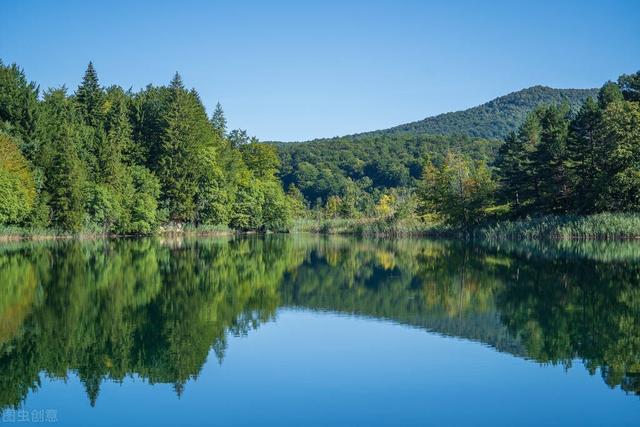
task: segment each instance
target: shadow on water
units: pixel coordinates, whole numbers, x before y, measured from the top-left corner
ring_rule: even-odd
[[[134,374],[151,383],[170,383],[179,396],[188,380],[197,378],[211,350],[222,364],[229,335],[241,335],[273,319],[278,308],[289,307],[336,312],[387,320],[449,336],[476,341],[505,352],[546,364],[570,365],[580,359],[591,374],[600,374],[607,385],[640,395],[640,242],[601,243],[583,242],[498,247],[480,247],[445,241],[415,240],[364,240],[302,236],[269,236],[265,237],[176,240],[149,239],[38,243],[17,243],[0,246],[0,409],[20,405],[31,391],[39,389],[41,377],[65,378],[72,372],[78,375],[92,404],[96,402],[103,381],[121,381]]]

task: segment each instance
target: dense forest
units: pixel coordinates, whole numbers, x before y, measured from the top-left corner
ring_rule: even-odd
[[[325,205],[329,199],[335,200],[339,198],[344,215],[352,215],[356,212],[371,212],[375,203],[386,192],[414,188],[421,176],[424,160],[427,155],[441,162],[448,151],[458,151],[468,153],[473,159],[489,161],[494,158],[500,145],[500,141],[456,136],[418,135],[406,134],[386,136],[375,136],[365,141],[346,137],[333,140],[323,140],[314,142],[279,144],[278,148],[282,162],[281,173],[282,180],[285,186],[299,189],[309,205],[315,207]]]
[[[473,109],[425,119],[424,124],[346,137],[298,143],[262,143],[242,130],[227,131],[225,115],[219,103],[209,118],[196,89],[187,89],[177,73],[167,86],[149,86],[137,92],[116,86],[103,87],[91,62],[81,83],[71,95],[65,87],[43,91],[15,65],[0,64],[0,225],[36,229],[141,234],[188,225],[199,227],[220,226],[243,231],[289,231],[292,218],[365,218],[392,221],[409,217],[418,222],[463,227],[534,215],[591,214],[605,212],[636,212],[640,207],[640,73],[624,75],[596,90],[556,90],[538,86],[502,97]]]
[[[584,102],[577,113],[573,114],[568,105],[543,105],[528,115],[521,127],[507,137],[491,167],[464,154],[449,152],[440,166],[428,160],[423,171],[422,181],[417,190],[422,214],[435,214],[454,224],[470,225],[479,223],[488,217],[500,218],[547,214],[589,214],[605,212],[638,212],[640,208],[640,72],[630,75],[621,75],[617,82],[607,82],[601,89],[596,100],[589,98]]]
[[[82,230],[119,233],[149,233],[162,224],[225,225],[238,230],[286,230],[290,216],[289,204],[277,177],[279,161],[275,148],[250,139],[244,131],[226,132],[226,120],[219,104],[209,119],[197,91],[186,88],[177,72],[168,86],[149,86],[138,92],[126,91],[117,86],[101,87],[94,65],[89,63],[82,82],[72,95],[65,87],[47,90],[41,95],[35,83],[28,82],[23,71],[15,65],[5,65],[0,63],[0,223],[39,228],[48,227],[77,232]]]
[[[640,207],[640,126],[638,99],[640,74],[622,75],[617,82],[608,82],[598,91],[587,90],[551,91],[559,97],[544,98],[547,89],[539,87],[509,95],[463,113],[496,110],[495,121],[512,113],[512,123],[520,121],[518,115],[529,109],[518,127],[501,141],[461,135],[438,136],[408,132],[378,132],[334,139],[278,145],[282,162],[281,174],[283,182],[302,193],[309,206],[323,207],[325,216],[347,218],[368,212],[370,216],[396,217],[414,212],[427,222],[467,227],[489,221],[526,217],[530,215],[591,214],[603,212],[636,212]],[[455,120],[461,131],[469,130],[464,114]],[[479,112],[475,117],[479,129],[488,124]],[[535,106],[533,102],[538,99],[551,101]],[[525,93],[527,102],[517,101]]]
[[[325,203],[330,196],[353,198],[354,193],[358,193],[359,209],[366,209],[386,191],[413,187],[420,176],[424,160],[427,155],[436,162],[442,162],[447,151],[454,151],[468,155],[475,160],[492,161],[502,141],[525,121],[527,115],[541,105],[567,105],[571,112],[576,112],[587,98],[597,96],[597,89],[556,89],[540,86],[536,86],[497,98],[489,102],[467,110],[443,114],[388,129],[334,138],[320,139],[299,143],[277,143],[282,161],[282,179],[286,186],[295,185],[311,205]]]

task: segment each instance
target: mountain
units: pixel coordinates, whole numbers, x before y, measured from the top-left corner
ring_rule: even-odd
[[[364,133],[363,136],[377,133],[392,134],[407,132],[419,134],[438,134],[443,135],[462,134],[474,137],[493,139],[503,139],[511,132],[517,129],[524,120],[527,114],[541,104],[557,104],[568,103],[574,112],[589,97],[596,97],[599,89],[555,89],[544,86],[535,86],[496,98],[484,104],[462,111],[446,113],[379,131]]]
[[[511,132],[516,130],[523,122],[527,114],[541,104],[569,104],[573,111],[577,110],[588,97],[597,97],[598,89],[557,89],[538,85],[507,94],[475,107],[460,111],[444,113],[421,120],[400,125],[386,129],[366,132],[347,136],[357,139],[383,135],[395,135],[405,133],[414,134],[449,135],[466,135],[472,137],[491,139],[503,139]],[[322,138],[321,140],[336,138]]]
[[[285,186],[296,185],[309,203],[325,202],[329,196],[338,195],[359,194],[358,201],[369,205],[383,192],[390,188],[399,188],[413,186],[420,175],[425,155],[438,163],[449,149],[467,153],[471,158],[492,161],[502,139],[521,125],[527,114],[540,105],[568,103],[574,112],[589,97],[597,97],[598,89],[557,89],[541,86],[535,86],[500,97],[481,105],[463,111],[447,113],[386,129],[339,137],[319,139],[300,143],[276,143],[282,163],[280,176]],[[357,206],[362,210],[367,206]]]

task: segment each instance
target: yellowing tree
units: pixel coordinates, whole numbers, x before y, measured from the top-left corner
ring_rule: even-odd
[[[380,199],[375,207],[376,212],[378,216],[383,217],[388,217],[392,216],[395,212],[396,196],[389,194],[384,194]]]

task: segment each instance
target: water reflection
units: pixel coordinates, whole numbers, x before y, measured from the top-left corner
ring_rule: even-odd
[[[603,244],[486,248],[442,241],[414,240],[379,241],[330,238],[269,236],[264,238],[173,240],[117,240],[34,244],[20,243],[0,246],[0,409],[20,405],[30,391],[39,389],[41,377],[66,378],[71,371],[78,374],[93,405],[98,398],[103,381],[121,381],[134,374],[151,383],[171,383],[179,396],[188,380],[197,378],[211,350],[222,364],[229,334],[240,335],[272,319],[280,306],[347,313],[389,320],[447,335],[478,341],[499,350],[545,363],[569,365],[576,359],[581,359],[591,374],[600,374],[607,385],[640,394],[640,265],[638,247],[633,241],[612,247]]]

